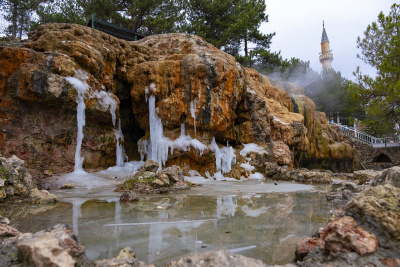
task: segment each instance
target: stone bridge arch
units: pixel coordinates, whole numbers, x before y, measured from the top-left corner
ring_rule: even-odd
[[[374,148],[370,145],[359,142],[353,142],[358,151],[362,160],[363,165],[367,168],[374,168],[374,166],[380,166],[385,168],[393,166],[400,165],[400,146],[394,147],[390,147]]]
[[[390,157],[390,155],[387,155],[383,152],[377,155],[378,156],[373,157],[373,162],[376,163],[392,163],[393,161]]]

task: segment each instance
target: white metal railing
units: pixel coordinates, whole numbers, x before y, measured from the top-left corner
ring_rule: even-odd
[[[353,127],[335,123],[333,121],[329,121],[329,124],[335,125],[339,126],[339,127],[344,135],[350,139],[353,139],[357,141],[371,145],[375,148],[399,146],[400,145],[399,138],[395,137],[390,137],[378,138],[361,131],[358,130]]]

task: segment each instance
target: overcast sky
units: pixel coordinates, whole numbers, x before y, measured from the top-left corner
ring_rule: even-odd
[[[322,20],[325,20],[325,27],[329,40],[334,59],[333,58],[332,66],[336,71],[340,71],[344,77],[354,80],[352,73],[358,65],[365,74],[374,75],[375,71],[362,61],[356,58],[357,53],[361,50],[356,48],[356,41],[358,36],[362,36],[368,25],[377,20],[378,15],[382,10],[386,16],[395,0],[337,0],[333,1],[323,0],[266,0],[267,10],[269,17],[269,22],[262,25],[260,30],[264,33],[277,32],[272,40],[271,51],[281,51],[282,58],[288,58],[295,57],[310,62],[311,67],[316,71],[320,72],[322,68],[318,58],[321,51],[320,47],[322,31]]]

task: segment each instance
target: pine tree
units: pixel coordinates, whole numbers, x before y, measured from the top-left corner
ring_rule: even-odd
[[[400,114],[400,4],[393,4],[391,10],[387,16],[382,12],[379,14],[377,22],[368,25],[363,38],[359,37],[357,41],[358,47],[362,50],[359,56],[363,61],[377,69],[377,75],[375,78],[367,75],[363,75],[359,67],[354,74],[358,83],[351,87],[354,100],[360,102],[364,107],[367,116],[362,122],[371,129],[372,133],[376,135],[399,132]]]
[[[8,34],[15,38],[19,35],[20,39],[23,34],[27,32],[29,29],[30,20],[31,14],[42,2],[46,2],[46,0],[0,0],[1,11],[7,14],[3,17],[11,23],[10,27],[6,30]]]
[[[189,33],[198,35],[204,38],[208,42],[221,49],[233,55],[238,55],[243,43],[246,59],[250,54],[248,44],[253,43],[257,45],[261,48],[268,49],[272,38],[273,34],[264,34],[259,31],[260,23],[268,21],[268,17],[265,13],[266,6],[263,0],[189,0],[186,7],[187,13],[186,18],[188,22],[185,29]],[[243,60],[248,61],[248,59]]]

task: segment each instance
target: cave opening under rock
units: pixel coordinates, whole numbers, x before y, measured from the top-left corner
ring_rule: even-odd
[[[124,145],[125,152],[129,160],[140,160],[140,155],[138,151],[137,141],[145,135],[145,131],[139,127],[139,125],[133,113],[132,100],[130,95],[128,86],[120,83],[118,87],[123,90],[117,90],[116,94],[120,101],[120,111],[121,127],[124,138],[123,147]]]

